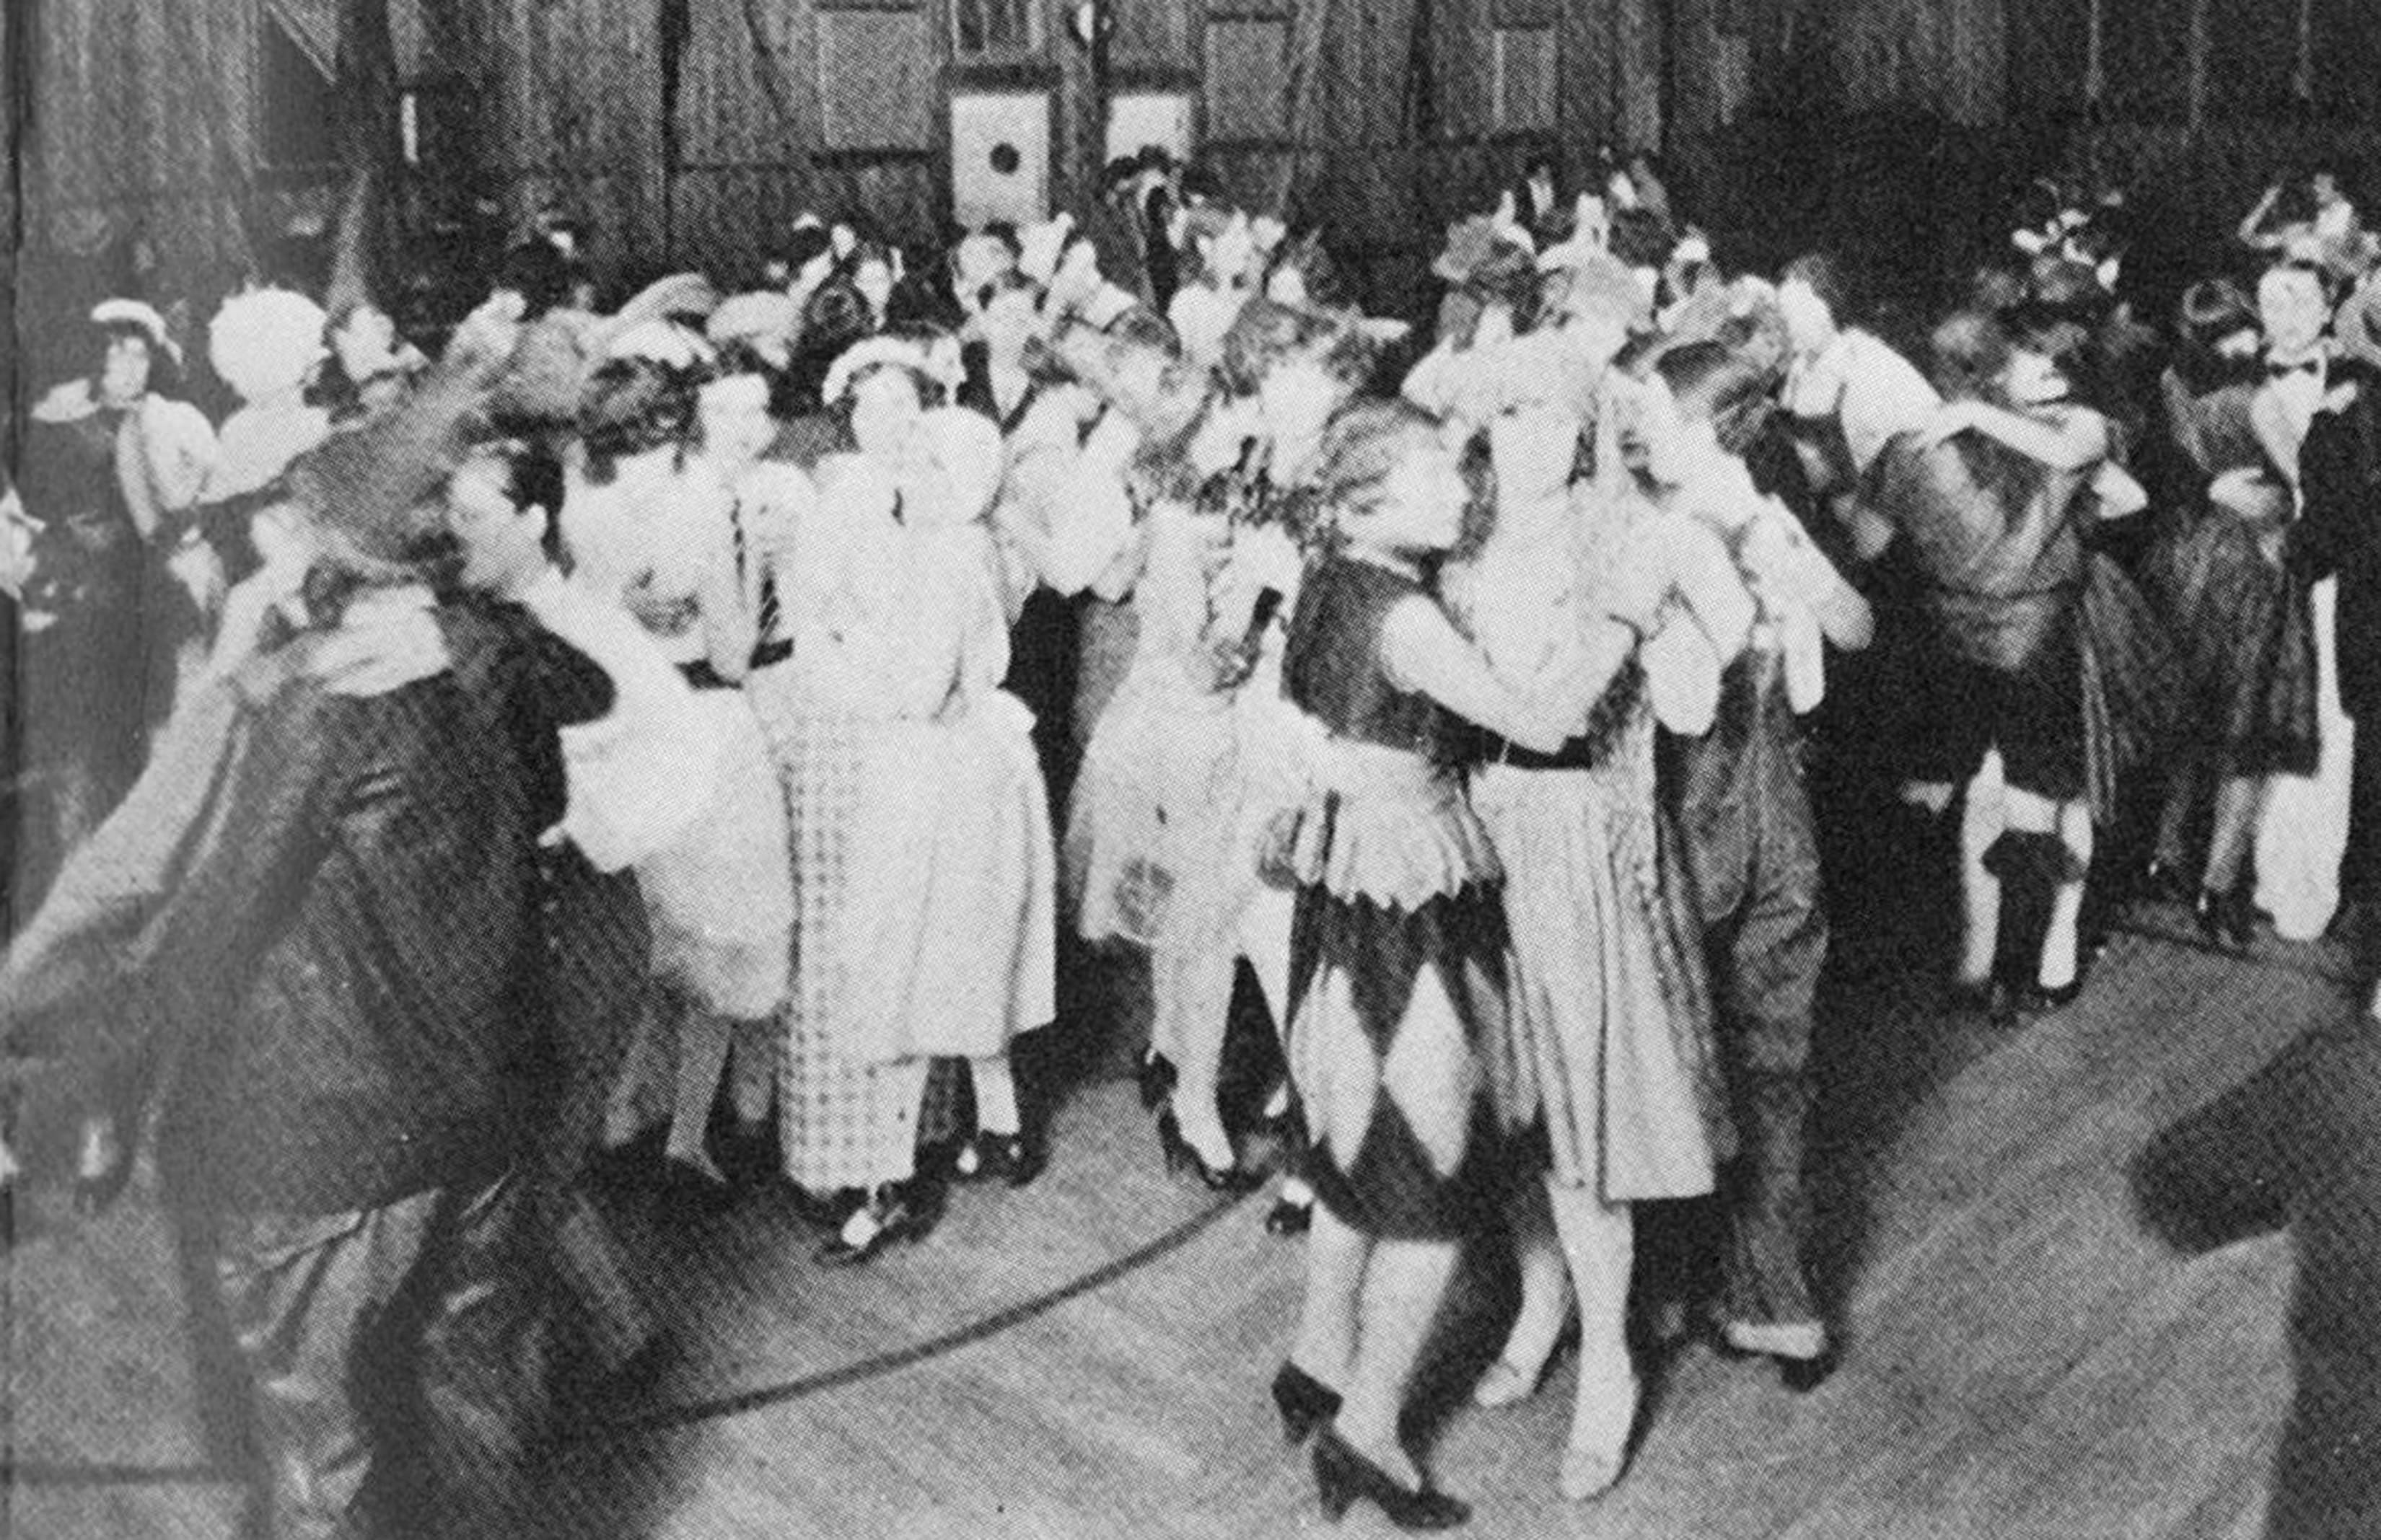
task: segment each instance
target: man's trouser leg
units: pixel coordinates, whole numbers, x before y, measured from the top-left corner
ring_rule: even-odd
[[[352,1517],[383,1437],[386,1404],[394,1391],[380,1346],[392,1312],[430,1242],[440,1194],[427,1192],[379,1208],[320,1216],[238,1215],[218,1221],[215,1282],[256,1394],[264,1476],[275,1540],[314,1540],[369,1533]]]
[[[517,1204],[512,1182],[498,1182],[469,1194],[423,1193],[375,1209],[324,1216],[238,1215],[222,1221],[215,1279],[256,1390],[275,1535],[280,1540],[373,1534],[367,1516],[416,1522],[440,1536],[489,1534],[519,1501],[519,1485],[534,1429],[535,1343],[522,1291],[531,1286],[510,1232]]]
[[[1712,938],[1725,949],[1715,959],[1723,1054],[1740,1136],[1740,1151],[1728,1180],[1727,1314],[1731,1324],[1756,1328],[1741,1344],[1812,1358],[1824,1350],[1821,1317],[1805,1266],[1813,1219],[1803,1170],[1813,1096],[1809,1067],[1816,987],[1828,940],[1808,800],[1796,782],[1774,787],[1775,795],[1759,812],[1760,833],[1743,903],[1723,935]]]

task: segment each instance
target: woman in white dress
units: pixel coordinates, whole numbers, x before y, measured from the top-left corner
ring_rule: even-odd
[[[1011,1040],[1054,1015],[1056,867],[1046,801],[1025,708],[998,688],[1007,664],[1007,629],[990,534],[981,521],[1000,484],[998,432],[974,413],[927,408],[948,384],[945,372],[916,342],[885,336],[859,344],[829,371],[828,399],[848,406],[856,451],[821,462],[817,509],[798,536],[788,609],[797,623],[792,667],[768,683],[763,703],[792,795],[800,971],[780,1086],[788,1171],[812,1194],[861,1194],[821,1260],[853,1265],[932,1228],[935,1196],[917,1180],[917,1125],[933,1060],[963,1057],[971,1069],[980,1132],[959,1151],[959,1172],[1030,1182],[1042,1156],[1026,1133],[1007,1054]]]
[[[580,415],[581,443],[568,463],[560,527],[574,581],[629,608],[687,679],[720,739],[717,758],[682,792],[702,807],[684,837],[637,865],[653,933],[653,971],[665,1000],[615,1103],[614,1137],[633,1134],[643,1087],[665,1078],[674,1085],[665,1158],[708,1185],[722,1180],[704,1146],[709,1114],[732,1049],[764,1053],[788,989],[792,898],[786,862],[786,816],[758,721],[739,687],[754,651],[755,620],[739,575],[734,499],[727,483],[699,454],[698,384],[711,359],[693,333],[658,322],[624,333],[592,379]],[[675,1072],[664,1077],[653,1061],[673,1040]]]

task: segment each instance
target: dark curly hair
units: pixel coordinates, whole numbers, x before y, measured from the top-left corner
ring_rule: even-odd
[[[599,486],[612,481],[620,460],[666,446],[685,447],[697,432],[697,395],[701,371],[673,369],[645,358],[611,358],[596,369],[583,394],[578,417],[578,432],[586,452],[589,481]]]
[[[177,397],[182,394],[182,373],[174,358],[146,328],[128,321],[92,322],[91,343],[92,378],[95,383],[104,370],[107,355],[120,340],[136,339],[143,345],[149,358],[148,390],[151,394]]]

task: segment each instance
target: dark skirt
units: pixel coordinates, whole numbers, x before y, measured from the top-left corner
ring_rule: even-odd
[[[2129,777],[2156,764],[2177,739],[2186,688],[2181,663],[2167,626],[2138,588],[2111,558],[2097,554],[2090,556],[2081,609],[2083,738],[2087,789],[2096,824],[2112,828],[2118,817],[2121,790]]]
[[[2314,639],[2308,589],[2267,553],[2254,527],[2220,508],[2203,512],[2156,552],[2147,566],[2152,596],[2166,616],[2178,657],[2181,701],[2177,716],[2180,745],[2223,754],[2241,774],[2311,773],[2315,767],[2318,734]]]
[[[1909,541],[1897,540],[1879,559],[1863,586],[1875,617],[1874,642],[1865,652],[1830,656],[1830,730],[1861,746],[1859,758],[1888,781],[1949,784],[1962,781],[1972,769],[1966,734],[1958,730],[1964,702],[1948,668],[1950,655],[1929,607],[1925,579],[1911,557]]]
[[[1485,1050],[1502,1025],[1508,949],[1501,906],[1494,891],[1475,884],[1410,911],[1339,897],[1316,885],[1300,889],[1292,927],[1290,1061],[1312,1140],[1301,1168],[1325,1207],[1351,1229],[1386,1240],[1457,1240],[1481,1232],[1496,1215],[1495,1122]]]

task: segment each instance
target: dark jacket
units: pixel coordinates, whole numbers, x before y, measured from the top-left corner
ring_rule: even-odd
[[[600,871],[569,842],[539,843],[530,928],[535,995],[549,1030],[543,1046],[551,1057],[539,1068],[537,1174],[543,1194],[563,1201],[599,1144],[606,1105],[644,1006],[651,945],[646,909],[632,873]],[[449,614],[449,635],[467,634],[493,642],[464,649],[490,659],[486,680],[504,713],[520,777],[529,829],[542,831],[561,823],[568,796],[559,730],[601,718],[613,708],[612,684],[600,667],[541,627],[527,612],[513,605],[488,605]]]
[[[2342,708],[2359,721],[2381,720],[2381,372],[2350,366],[2336,372],[2358,382],[2357,398],[2341,411],[2318,413],[2301,451],[2300,469],[2304,499],[2302,516],[2292,541],[2292,561],[2310,580],[2336,573],[2338,588],[2335,623]]]
[[[2277,1462],[2267,1534],[2301,1540],[2381,1536],[2381,1023],[2363,1013],[2307,1034],[2240,1086],[2159,1133],[2138,1159],[2132,1175],[2136,1195],[2147,1223],[2172,1244],[2195,1253],[2286,1227],[2296,1243],[2298,1273],[2289,1325],[2297,1389]]]
[[[220,1210],[318,1214],[378,1206],[433,1187],[486,1180],[507,1169],[534,1135],[539,1078],[553,1058],[537,994],[534,837],[514,744],[488,672],[502,650],[495,632],[467,627],[452,637],[453,666],[378,695],[337,695],[324,685],[324,636],[307,636],[253,661],[177,719],[153,773],[73,864],[0,978],[0,1023],[18,1043],[49,1049],[67,1063],[69,1088],[138,1091],[161,1102],[160,1163],[191,1201]]]

